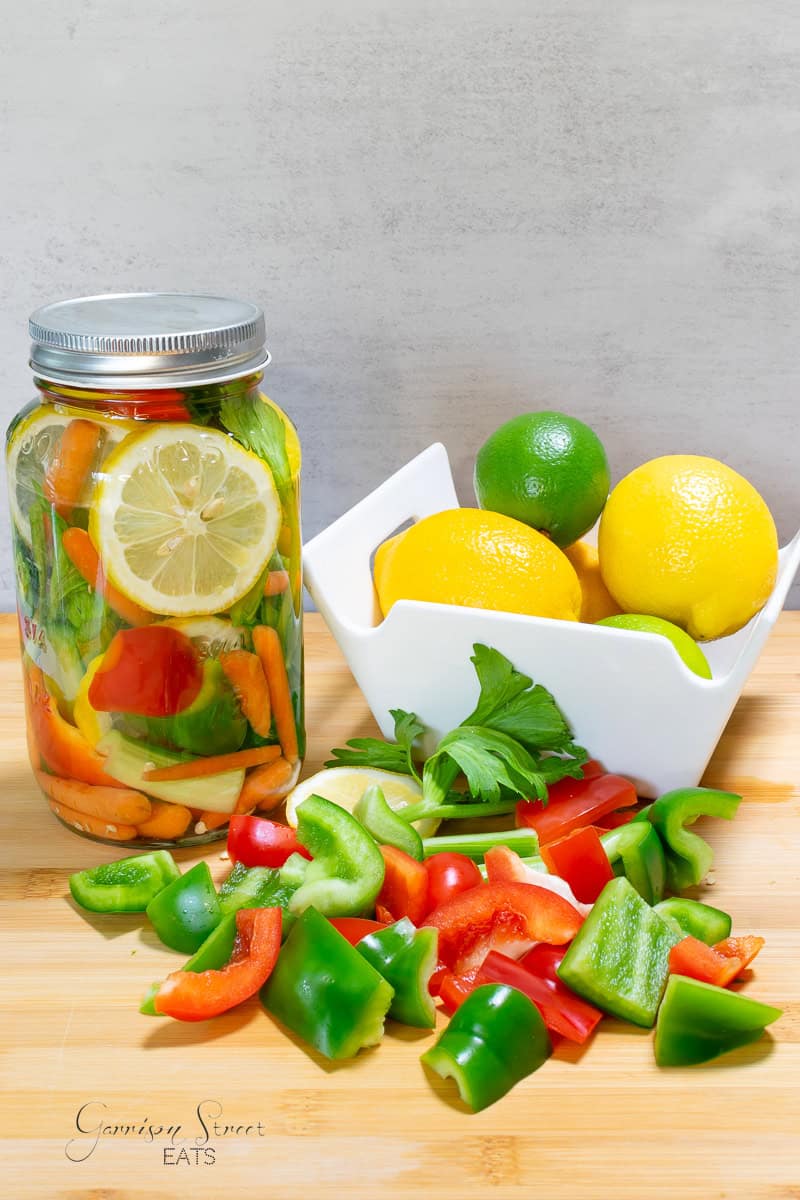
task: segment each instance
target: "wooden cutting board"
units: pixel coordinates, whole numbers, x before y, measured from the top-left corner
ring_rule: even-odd
[[[0,788],[5,818],[2,845],[2,1123],[0,1127],[0,1195],[6,1199],[157,1200],[162,1197],[230,1198],[238,1187],[257,1200],[295,1200],[299,1197],[522,1197],[549,1200],[745,1197],[754,1200],[800,1196],[800,615],[783,614],[712,761],[705,782],[744,792],[745,799],[735,823],[716,822],[706,830],[717,852],[713,883],[700,894],[733,914],[735,931],[761,933],[768,939],[746,991],[785,1010],[771,1037],[708,1067],[660,1072],[654,1065],[650,1033],[607,1020],[585,1050],[562,1046],[542,1069],[492,1108],[476,1116],[464,1111],[443,1082],[426,1076],[418,1060],[431,1035],[391,1027],[380,1047],[333,1067],[278,1029],[255,1001],[211,1023],[194,1026],[138,1015],[138,1001],[148,985],[181,963],[135,916],[86,920],[67,898],[68,873],[119,856],[62,828],[36,791],[26,761],[15,621],[0,618]],[[331,747],[377,729],[321,618],[311,615],[307,624],[308,772],[318,769]],[[220,843],[205,854],[216,878],[227,872]]]

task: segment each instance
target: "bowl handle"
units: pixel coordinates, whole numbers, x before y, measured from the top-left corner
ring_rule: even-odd
[[[370,562],[373,551],[403,524],[459,505],[447,453],[442,443],[435,443],[422,452],[336,521],[306,544],[303,551],[305,583],[316,605],[334,634],[368,630],[378,624],[381,618],[371,577]]]

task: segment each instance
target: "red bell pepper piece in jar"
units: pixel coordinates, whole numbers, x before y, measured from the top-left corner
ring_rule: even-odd
[[[43,673],[38,666],[31,664],[25,668],[25,696],[30,745],[35,753],[31,755],[32,763],[38,764],[41,759],[54,774],[63,779],[80,781],[90,785],[120,788],[121,783],[104,772],[105,760],[90,744],[81,732],[61,716],[54,698],[49,694]]]
[[[249,815],[234,814],[230,819],[227,843],[228,854],[233,862],[241,863],[246,867],[260,867],[280,868],[292,854],[297,853],[310,860],[312,856],[298,840],[295,831],[288,826],[268,819]]]
[[[593,824],[596,819],[615,810],[635,805],[637,801],[636,791],[631,782],[620,776],[605,774],[586,779],[563,778],[548,789],[548,801],[520,801],[516,807],[516,823],[518,827],[526,826],[536,830],[541,846],[563,837],[574,830]]]
[[[199,693],[203,677],[201,661],[191,640],[181,631],[170,626],[155,624],[143,627],[121,630],[114,635],[89,687],[88,701],[95,710],[128,713],[150,717],[171,717],[189,706]]]
[[[428,874],[424,865],[405,852],[393,846],[383,845],[380,850],[385,866],[384,881],[376,901],[376,915],[379,920],[387,917],[387,923],[392,923],[406,916],[416,925],[420,924],[427,911]]]
[[[282,910],[278,907],[257,909],[241,909],[236,914],[236,939],[229,963],[220,969],[193,973],[182,970],[171,974],[160,986],[152,999],[157,1012],[185,1021],[202,1021],[229,1010],[254,995],[267,980],[277,960],[281,944]]]
[[[565,944],[573,938],[582,924],[582,915],[562,897],[548,890],[526,883],[487,883],[458,895],[425,917],[425,924],[439,929],[439,960],[453,971],[460,974],[479,967],[491,949],[497,949],[513,957],[519,957],[537,942]]]
[[[614,872],[596,829],[590,826],[579,830],[574,830],[564,837],[541,847],[541,856],[549,871],[567,881],[577,899],[583,903],[593,904],[607,883],[614,879]]]

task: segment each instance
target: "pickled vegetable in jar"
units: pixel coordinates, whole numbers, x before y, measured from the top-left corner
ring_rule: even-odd
[[[38,397],[14,419],[7,434],[7,459],[29,752],[36,778],[53,813],[70,828],[97,840],[136,846],[196,844],[225,836],[231,814],[276,808],[298,778],[304,749],[299,440],[290,419],[260,389],[267,362],[263,313],[252,305],[215,297],[150,293],[86,298],[49,305],[31,317],[32,360]]]

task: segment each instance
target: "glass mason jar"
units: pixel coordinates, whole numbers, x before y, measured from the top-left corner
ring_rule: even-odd
[[[92,839],[129,846],[193,845],[225,836],[231,813],[275,809],[297,780],[304,751],[299,442],[293,424],[259,389],[267,362],[263,314],[251,304],[207,296],[138,294],[86,298],[46,306],[31,317],[32,360],[38,397],[14,419],[7,434],[7,457],[29,747],[35,776],[53,813],[70,828]]]

